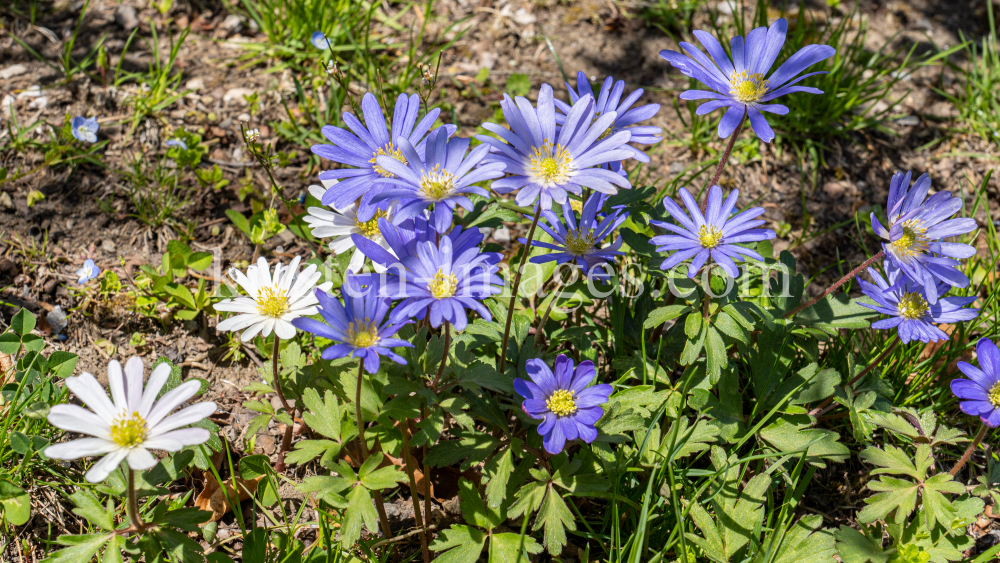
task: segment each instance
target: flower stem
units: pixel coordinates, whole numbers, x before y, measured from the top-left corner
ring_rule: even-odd
[[[744,115],[741,119],[741,121],[737,128],[731,136],[718,165],[714,175],[705,190],[705,198],[702,205],[702,213],[706,211],[708,199],[708,194],[713,186],[717,183],[728,161],[735,143],[743,128],[746,120],[746,115],[744,111]]]
[[[555,305],[559,298],[559,293],[562,288],[564,283],[561,277],[556,277],[556,284],[552,291],[553,297],[540,320],[536,330],[535,339],[535,347],[538,348],[541,343],[544,336],[544,327]]]
[[[127,511],[133,530],[141,534],[145,528],[145,524],[139,517],[138,502],[135,487],[135,471],[129,466],[128,471]]]
[[[507,347],[511,323],[514,312],[514,307],[525,264],[527,262],[535,230],[542,211],[540,201],[527,236],[525,245],[521,260],[514,281],[512,289],[512,294],[509,302],[507,315],[500,353],[499,367],[498,371],[502,374],[505,368]]]
[[[450,323],[446,319],[444,322],[444,350],[440,364],[435,378],[430,387],[431,391],[436,392],[437,386],[443,375],[449,355],[450,341]]]
[[[963,455],[949,472],[952,477],[955,477],[962,468],[968,461],[970,459],[976,448],[983,440],[989,428],[986,424],[982,424],[980,429],[973,441],[966,450]]]
[[[831,293],[848,281],[852,279],[869,266],[876,261],[884,257],[885,253],[884,249],[870,258],[829,287],[825,291],[789,312],[784,315],[786,319],[792,317],[811,306]]]
[[[425,504],[425,513],[424,520],[427,525],[430,525],[432,520],[432,496],[431,467],[427,461],[428,457],[428,443],[425,441],[422,449],[423,469],[425,485],[425,494],[424,498]],[[422,409],[422,420],[426,421],[429,416],[428,408],[425,405]]]
[[[888,357],[900,341],[897,334],[886,349],[867,366],[860,372],[845,384],[845,389],[853,386],[858,381],[873,370],[873,369]],[[820,405],[808,414],[810,415],[821,416],[828,412],[832,407],[833,398],[829,397]]]
[[[275,469],[279,474],[285,470],[285,457],[286,453],[291,446],[294,423],[295,412],[289,404],[283,394],[279,374],[279,361],[280,339],[275,332],[272,354],[272,375],[275,391],[283,408],[287,411],[292,419],[292,422],[287,425],[285,433],[283,437]]]
[[[364,364],[363,360],[359,360],[359,368],[357,380],[357,385],[355,397],[355,410],[360,448],[359,468],[363,464],[368,457],[369,453],[365,436],[365,428],[362,416],[361,400],[364,370]],[[385,538],[392,538],[392,533],[384,506],[383,499],[380,490],[373,490],[372,492],[378,514]]]
[[[403,427],[402,430],[402,445],[404,461],[411,491],[411,498],[414,510],[415,524],[418,530],[424,527],[419,500],[414,470],[414,463],[410,449],[409,435],[410,431],[409,426],[409,419],[402,420]],[[428,533],[425,529],[420,535],[421,550],[424,563],[430,563],[431,559],[428,547]]]

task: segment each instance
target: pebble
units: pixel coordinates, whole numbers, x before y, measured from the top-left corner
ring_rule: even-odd
[[[504,226],[504,227],[497,229],[493,234],[493,240],[498,243],[506,243],[511,241],[511,235],[510,231],[508,227]]]
[[[187,81],[184,87],[189,90],[196,91],[200,90],[200,89],[204,88],[204,80],[201,78],[194,78]]]
[[[921,121],[918,116],[905,116],[905,117],[898,119],[897,122],[899,125],[906,126],[916,126],[920,125]]]
[[[242,106],[248,105],[248,103],[244,97],[254,93],[253,89],[245,88],[232,88],[225,92],[223,98],[223,102],[227,104],[231,102],[235,102]]]
[[[238,32],[242,25],[242,20],[238,15],[234,14],[230,14],[222,22],[219,27],[224,30],[234,33]]]
[[[14,209],[14,205],[10,195],[5,192],[0,192],[0,207],[7,209]]]
[[[26,73],[28,69],[25,65],[21,64],[14,64],[0,71],[0,80],[6,80],[22,74]]]
[[[117,10],[114,17],[115,21],[127,31],[130,31],[138,26],[139,22],[137,17],[135,8],[127,5],[121,5]]]
[[[248,122],[251,118],[251,116],[247,113],[242,113],[237,116],[237,120],[241,122]]]
[[[116,250],[116,246],[114,242],[109,239],[102,240],[101,246],[102,250],[108,253],[114,254]]]
[[[57,335],[67,328],[68,322],[66,318],[66,314],[62,311],[61,306],[56,306],[46,315],[46,320],[52,329],[53,333]]]

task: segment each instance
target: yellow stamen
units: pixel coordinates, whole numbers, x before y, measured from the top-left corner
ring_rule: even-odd
[[[889,244],[896,254],[908,257],[927,252],[929,239],[925,237],[926,229],[922,225],[920,221],[915,219],[910,219],[902,223],[903,235],[898,239]]]
[[[438,270],[434,277],[428,285],[428,289],[434,298],[441,299],[454,296],[458,284],[458,280],[455,274],[444,274],[442,270]]]
[[[898,309],[900,316],[910,320],[919,319],[923,317],[927,312],[929,308],[927,301],[919,293],[908,292],[899,300]]]
[[[714,225],[702,225],[699,230],[699,241],[702,247],[709,249],[717,247],[722,242],[723,236],[720,229]]]
[[[440,201],[451,195],[455,185],[455,175],[446,170],[441,172],[440,165],[436,165],[431,171],[425,171],[421,178],[421,191],[428,200],[436,201]]]
[[[741,73],[733,72],[730,76],[730,94],[738,101],[744,103],[755,103],[760,101],[769,90],[769,84],[762,74],[758,73],[752,73],[745,70]]]
[[[258,311],[261,315],[274,318],[279,318],[288,310],[288,303],[286,294],[284,290],[271,287],[265,287],[260,289],[256,300]]]
[[[583,204],[582,200],[570,199],[569,203],[572,210],[576,211],[578,213],[582,213]]]
[[[563,184],[569,181],[570,166],[572,161],[568,151],[560,145],[553,146],[551,141],[546,140],[542,147],[534,147],[530,159],[529,170],[538,182],[546,185]]]
[[[567,234],[565,246],[569,253],[575,255],[584,255],[588,254],[593,250],[595,237],[592,229],[583,233],[581,229],[575,231],[571,231]]]
[[[558,416],[563,417],[574,414],[577,410],[574,398],[574,392],[567,390],[555,390],[546,401],[547,406],[550,411]]]
[[[993,407],[1000,407],[1000,382],[995,382],[988,392],[988,399]]]
[[[389,156],[405,165],[407,164],[407,161],[400,151],[394,147],[393,143],[389,142],[385,147],[381,147],[374,152],[373,156],[369,161],[373,166],[373,170],[380,175],[387,178],[393,178],[396,176],[377,165],[377,156]]]
[[[381,218],[387,217],[387,212],[379,208],[370,220],[364,222],[356,220],[356,226],[361,232],[362,236],[369,239],[373,239],[377,236],[380,236],[380,231],[378,221]]]
[[[377,343],[380,339],[377,328],[375,323],[368,318],[363,321],[351,322],[348,327],[347,334],[349,342],[355,346],[361,348],[367,348]]]
[[[110,435],[113,442],[122,447],[133,447],[141,444],[145,439],[147,432],[147,427],[145,422],[138,412],[134,412],[127,419],[124,413],[114,420],[110,430]]]
[[[602,140],[609,136],[614,132],[614,128],[613,124],[603,131],[597,140]],[[595,122],[601,117],[601,112],[597,111],[595,114],[593,122]]]

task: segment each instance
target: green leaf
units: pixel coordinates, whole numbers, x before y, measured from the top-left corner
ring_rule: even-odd
[[[348,504],[340,532],[342,546],[353,546],[359,538],[362,522],[370,531],[378,530],[378,516],[371,497],[366,487],[356,486],[351,489],[347,496]]]
[[[70,546],[51,553],[41,563],[89,563],[100,548],[110,539],[116,535],[104,533],[102,534],[74,535],[63,535],[56,540],[58,544]]]
[[[71,511],[75,514],[84,518],[89,522],[107,531],[114,531],[115,527],[111,513],[106,506],[102,505],[92,493],[84,489],[79,489],[69,497],[76,507]]]
[[[239,468],[240,477],[248,480],[267,475],[268,469],[271,465],[270,460],[266,455],[259,454],[245,457],[239,460]]]
[[[759,551],[754,559],[754,563],[828,563],[833,560],[836,551],[834,534],[829,531],[821,528],[823,517],[818,515],[808,515],[801,519],[785,533],[778,548],[773,557],[768,553],[771,549],[763,549]],[[772,532],[772,537],[776,537],[778,532]],[[765,540],[764,545],[768,545],[772,542]]]
[[[389,465],[369,472],[365,471],[366,467],[371,459],[377,459],[377,463],[373,464],[375,468],[380,463],[383,457],[382,453],[372,454],[359,471],[359,477],[362,484],[369,489],[376,490],[391,488],[407,480],[407,475],[394,465]]]
[[[879,493],[864,500],[868,505],[858,513],[858,521],[867,524],[886,517],[890,513],[895,513],[894,520],[896,524],[903,524],[915,508],[920,484],[912,481],[895,478],[883,475],[876,481],[872,481],[867,484],[868,488]]]
[[[653,328],[673,319],[677,318],[693,310],[689,305],[681,304],[675,304],[654,309],[649,314],[643,325],[647,329]]]
[[[204,511],[196,507],[189,507],[169,511],[155,518],[153,522],[160,525],[173,527],[188,532],[198,532],[201,525],[208,521],[212,516],[211,512]]]
[[[32,313],[23,308],[21,308],[14,316],[10,322],[10,326],[16,334],[22,338],[31,332],[36,327],[36,318]]]
[[[458,484],[459,488],[460,506],[463,518],[470,525],[491,530],[503,522],[501,512],[487,507],[484,502],[474,484],[465,478],[460,478]]]
[[[72,375],[79,359],[78,355],[69,352],[59,351],[54,351],[48,358],[48,370],[51,375],[63,379]]]
[[[31,505],[29,495],[21,489],[8,481],[0,481],[0,509],[2,509],[3,518],[9,525],[19,526],[24,524],[30,519],[30,511]]]
[[[213,258],[213,254],[209,252],[196,252],[187,257],[187,266],[196,271],[204,271],[211,266]]]
[[[870,327],[868,320],[879,314],[860,303],[874,303],[869,298],[863,297],[852,299],[845,293],[837,293],[828,295],[823,299],[792,317],[793,322],[802,326],[818,329],[834,336],[840,329],[856,329]]]
[[[575,518],[555,488],[550,487],[540,507],[533,528],[534,532],[544,528],[543,541],[548,552],[552,555],[559,555],[567,540],[565,530],[576,531]]]
[[[842,380],[837,370],[830,368],[820,370],[818,364],[812,363],[797,372],[793,375],[786,377],[784,381],[771,396],[776,402],[792,392],[788,404],[805,404],[820,401],[834,394],[836,387]],[[765,403],[773,406],[773,401]]]
[[[232,209],[227,209],[225,213],[236,227],[248,237],[251,237],[251,229],[249,223],[244,215]]]
[[[487,537],[485,533],[479,530],[462,525],[453,525],[441,532],[440,536],[431,543],[430,550],[440,553],[435,559],[435,563],[472,563],[478,560],[486,541]]]
[[[706,360],[706,368],[710,381],[717,382],[720,378],[722,369],[727,365],[727,348],[719,332],[714,327],[710,326],[707,329],[707,336],[705,348],[707,353]]]
[[[839,434],[825,429],[812,428],[810,418],[804,415],[785,415],[760,431],[760,436],[778,450],[787,453],[807,451],[807,462],[824,468],[827,460],[842,464],[849,456],[849,449],[839,442]]]
[[[748,343],[748,330],[753,330],[745,327],[741,324],[729,314],[724,311],[721,311],[713,317],[712,322],[714,327],[727,336],[746,344]]]
[[[515,494],[516,500],[508,510],[508,516],[512,518],[516,518],[524,514],[528,514],[532,513],[540,507],[548,487],[547,483],[539,482],[531,482],[518,490]]]
[[[834,534],[836,539],[836,547],[838,554],[844,563],[886,563],[891,554],[883,551],[881,547],[881,536],[877,542],[869,538],[857,530],[842,525]]]
[[[525,563],[531,561],[529,554],[537,554],[542,552],[543,548],[532,537],[525,535],[523,539],[523,548],[519,556],[518,549],[522,542],[522,535],[513,533],[499,533],[490,535],[488,563],[513,563],[519,560]]]
[[[21,347],[21,340],[19,336],[12,332],[7,332],[0,335],[0,353],[11,355],[17,354]]]
[[[343,414],[335,394],[330,390],[326,390],[322,402],[316,389],[310,387],[303,392],[303,400],[309,411],[302,414],[303,419],[309,426],[313,430],[328,438],[335,440],[341,440],[341,434]]]
[[[506,497],[507,487],[507,483],[514,470],[513,455],[512,450],[509,446],[504,448],[500,454],[493,457],[484,466],[483,471],[488,480],[485,492],[487,501],[489,506],[495,508],[500,506]]]
[[[461,467],[463,471],[482,461],[496,448],[500,441],[489,434],[482,432],[471,433],[464,431],[457,431],[458,440],[443,441],[431,447],[425,462],[433,467],[443,467],[451,465],[463,460]]]

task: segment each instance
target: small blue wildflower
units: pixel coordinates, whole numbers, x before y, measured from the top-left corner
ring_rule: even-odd
[[[747,209],[731,217],[740,191],[734,189],[723,202],[722,189],[718,186],[712,186],[709,193],[705,216],[701,211],[693,196],[683,187],[678,191],[690,216],[668,197],[663,200],[665,209],[679,224],[651,220],[653,225],[676,233],[651,237],[650,242],[657,246],[656,251],[676,251],[660,265],[661,269],[667,270],[692,257],[688,270],[688,278],[693,278],[710,256],[731,277],[736,278],[739,274],[735,261],[743,261],[745,256],[757,261],[763,261],[763,256],[738,244],[771,239],[777,236],[773,230],[757,228],[765,222],[756,218],[764,213],[764,209],[759,207]]]
[[[607,402],[614,388],[608,384],[588,386],[596,377],[596,370],[592,361],[583,361],[574,370],[574,361],[561,353],[554,362],[554,374],[542,359],[529,359],[524,367],[532,381],[514,378],[514,390],[523,397],[522,410],[533,418],[543,420],[536,430],[542,435],[544,448],[549,454],[556,455],[563,450],[567,441],[572,441],[578,438],[587,443],[593,442],[598,434],[594,424],[605,414],[601,405]]]
[[[968,379],[959,378],[952,380],[950,386],[953,393],[960,399],[960,409],[970,416],[980,416],[983,423],[990,427],[997,427],[1000,423],[1000,350],[989,338],[981,338],[977,343],[976,350],[980,368],[963,361],[958,361],[957,366]]]
[[[183,140],[177,139],[171,139],[166,141],[165,145],[169,147],[179,147],[183,150],[189,150],[186,144]]]
[[[328,50],[330,47],[330,43],[328,37],[321,31],[316,31],[311,34],[310,41],[314,47],[323,50]]]
[[[389,349],[399,347],[413,347],[410,343],[400,339],[392,338],[402,326],[410,322],[392,323],[383,321],[391,305],[391,298],[380,296],[380,289],[377,280],[364,289],[355,276],[349,276],[345,285],[344,304],[320,288],[315,290],[315,295],[319,302],[319,312],[325,323],[306,317],[295,318],[292,323],[296,328],[336,342],[321,353],[324,360],[339,359],[350,355],[359,359],[370,374],[379,371],[381,355],[399,364],[406,364],[406,360]]]
[[[88,258],[80,268],[76,271],[76,275],[80,276],[78,282],[78,283],[82,285],[95,278],[100,274],[100,269],[98,268],[93,260]]]
[[[492,147],[488,162],[503,162],[510,177],[493,181],[491,188],[501,194],[518,191],[515,201],[519,206],[530,206],[537,200],[543,210],[551,209],[553,201],[561,205],[567,202],[568,193],[581,194],[584,186],[609,195],[617,194],[618,186],[628,190],[632,186],[624,176],[598,166],[634,157],[634,150],[627,145],[632,135],[628,128],[612,133],[609,129],[618,117],[614,110],[596,117],[593,96],[584,96],[572,105],[561,127],[557,126],[553,89],[549,84],[542,84],[536,108],[524,97],[511,98],[505,94],[501,107],[510,129],[491,123],[484,123],[483,127],[501,138],[480,135],[476,138]]]
[[[967,287],[970,281],[958,268],[958,259],[971,257],[977,250],[968,244],[941,242],[941,239],[969,233],[977,227],[976,221],[971,218],[961,218],[949,219],[962,208],[962,199],[946,191],[939,192],[927,198],[931,183],[929,175],[923,173],[910,188],[911,172],[904,173],[898,172],[892,176],[887,206],[889,229],[885,228],[872,212],[871,223],[876,234],[888,242],[882,243],[886,255],[894,265],[900,268],[912,279],[926,288],[928,301],[934,304],[938,298],[937,288],[939,280],[956,287]]]
[[[858,279],[863,293],[876,303],[872,304],[860,302],[865,307],[890,317],[873,323],[871,327],[875,329],[888,329],[897,327],[899,337],[904,344],[914,340],[925,342],[946,340],[949,336],[933,323],[953,323],[974,319],[978,314],[978,309],[963,308],[976,300],[976,296],[939,298],[935,303],[930,303],[927,297],[927,287],[919,284],[890,262],[886,262],[888,281],[872,268],[868,270],[875,284],[869,283],[862,279]],[[941,282],[936,289],[939,295],[948,291],[948,285]]]
[[[609,128],[611,134],[627,128],[631,135],[629,142],[649,145],[660,141],[662,129],[654,126],[639,126],[635,124],[652,118],[660,109],[660,104],[648,104],[632,108],[645,91],[640,87],[622,100],[625,84],[621,79],[615,83],[612,76],[605,78],[595,105],[595,118],[610,112],[615,112],[616,118]],[[593,96],[593,89],[585,73],[581,71],[577,76],[577,90],[566,82],[571,102],[575,103],[587,95]],[[557,109],[556,120],[561,127],[572,106],[559,99],[553,99]],[[650,162],[649,156],[637,149],[633,149],[633,159],[646,163]],[[621,169],[621,161],[611,163],[611,168],[617,171]]]
[[[97,133],[99,126],[96,117],[86,118],[78,116],[73,118],[71,124],[73,137],[82,142],[93,143],[97,141]]]
[[[542,215],[547,222],[539,222],[538,226],[552,237],[554,243],[535,241],[532,245],[556,251],[552,253],[536,256],[529,260],[533,263],[542,263],[555,261],[559,264],[574,261],[588,272],[592,272],[599,278],[606,278],[608,274],[600,270],[607,268],[607,263],[624,254],[618,250],[623,243],[620,236],[610,245],[599,249],[597,245],[628,219],[628,213],[619,207],[599,221],[597,214],[609,196],[595,192],[588,199],[583,206],[578,224],[571,204],[563,205],[563,222],[550,210],[543,211]],[[526,239],[520,238],[522,244],[526,244]]]
[[[789,111],[785,105],[765,103],[787,94],[797,92],[823,94],[819,89],[794,84],[808,77],[826,72],[815,72],[796,77],[801,72],[812,65],[833,56],[837,50],[827,45],[808,45],[792,55],[769,77],[765,76],[774,63],[785,41],[788,24],[785,19],[778,19],[770,28],[758,27],[748,34],[745,43],[742,36],[734,36],[730,42],[732,59],[714,37],[705,31],[692,32],[709,52],[711,59],[690,43],[681,42],[680,46],[689,56],[670,50],[662,50],[659,55],[680,70],[682,74],[700,81],[713,91],[689,90],[680,94],[680,98],[686,100],[712,100],[698,107],[697,114],[703,115],[720,108],[728,108],[718,127],[718,133],[721,138],[729,137],[747,114],[754,132],[762,141],[769,142],[774,139],[774,134],[761,111],[784,115]]]
[[[396,144],[404,136],[422,161],[425,148],[425,136],[431,129],[440,112],[438,108],[428,111],[424,118],[417,122],[420,106],[419,96],[402,94],[397,98],[392,121],[391,133],[387,125],[382,110],[373,94],[368,93],[363,97],[361,106],[365,120],[364,126],[352,113],[345,112],[342,117],[348,129],[330,126],[322,127],[322,134],[334,144],[314,144],[311,149],[314,154],[337,163],[354,167],[323,171],[319,175],[320,180],[326,181],[336,179],[340,181],[326,191],[321,201],[323,205],[343,209],[358,199],[362,198],[358,214],[359,221],[368,221],[375,215],[378,205],[373,203],[373,198],[392,186],[384,180],[396,177],[376,163],[379,156],[387,156],[407,165],[406,159]],[[455,125],[445,125],[440,128],[446,130],[449,136],[456,131]]]
[[[387,189],[373,199],[373,203],[397,198],[400,203],[394,219],[398,223],[415,217],[433,204],[432,224],[438,232],[445,232],[451,224],[455,206],[460,205],[468,211],[473,211],[472,201],[464,194],[473,193],[489,198],[489,192],[473,183],[502,177],[504,165],[498,162],[481,163],[490,151],[489,145],[480,145],[466,155],[471,140],[457,137],[449,140],[450,133],[442,128],[428,135],[426,146],[426,159],[421,159],[412,145],[403,136],[396,140],[407,164],[388,156],[377,156],[376,165],[394,175],[385,181],[396,186],[391,189]]]

